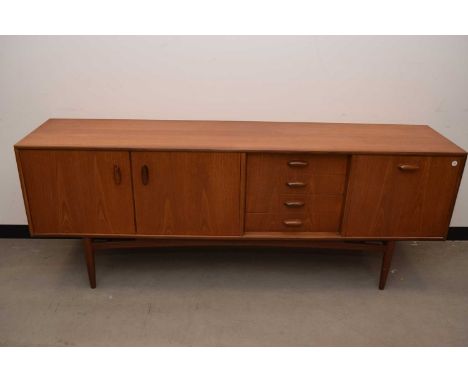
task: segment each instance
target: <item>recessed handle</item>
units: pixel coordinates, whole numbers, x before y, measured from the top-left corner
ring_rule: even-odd
[[[141,169],[141,180],[143,185],[147,185],[149,182],[149,170],[147,165],[143,165]]]
[[[121,171],[119,165],[114,165],[114,169],[113,173],[114,181],[116,185],[120,185],[122,180]]]
[[[304,206],[305,203],[302,201],[287,201],[283,203],[285,204],[284,205],[288,207],[295,208],[301,207]]]
[[[302,226],[303,223],[302,220],[296,219],[293,219],[289,220],[284,220],[283,223],[286,226],[291,227],[295,227]]]
[[[306,183],[302,182],[288,182],[286,183],[288,187],[293,188],[301,188],[306,186]]]
[[[288,164],[291,167],[304,167],[308,165],[308,162],[304,161],[296,160],[292,160],[294,161],[289,161]]]
[[[397,167],[402,171],[415,171],[419,170],[419,166],[417,165],[401,164]]]

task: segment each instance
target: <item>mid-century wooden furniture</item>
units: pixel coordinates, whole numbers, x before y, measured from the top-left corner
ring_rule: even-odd
[[[218,246],[222,245],[322,247],[380,251],[383,255],[379,287],[384,289],[396,240],[445,240],[466,158],[466,152],[427,126],[416,125],[250,122],[117,120],[50,119],[14,146],[31,236],[63,236],[83,238],[91,288],[96,287],[94,253],[96,249],[151,246]]]

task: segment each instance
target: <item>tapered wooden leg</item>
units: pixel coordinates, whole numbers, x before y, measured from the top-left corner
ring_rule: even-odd
[[[84,238],[83,241],[85,253],[85,257],[86,261],[89,280],[90,286],[92,289],[96,288],[96,284],[95,263],[94,250],[92,242],[93,241],[89,238]]]
[[[381,269],[379,285],[379,289],[382,290],[385,288],[387,278],[389,270],[390,270],[391,264],[392,259],[395,246],[395,242],[393,241],[390,241],[386,242],[385,247],[383,254]]]

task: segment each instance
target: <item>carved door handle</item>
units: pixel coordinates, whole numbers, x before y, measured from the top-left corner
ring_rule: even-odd
[[[283,224],[287,226],[294,227],[302,226],[303,223],[302,220],[297,219],[294,219],[290,220],[285,220],[284,219]]]
[[[114,181],[116,185],[120,185],[122,180],[121,171],[119,165],[114,165],[114,169],[113,173]]]
[[[291,167],[304,167],[308,165],[308,162],[304,161],[296,160],[292,161],[289,161],[288,164]]]
[[[149,170],[147,165],[143,165],[141,169],[141,177],[142,183],[143,185],[147,185],[149,182]]]
[[[417,165],[402,164],[397,167],[402,171],[414,171],[419,170],[419,166]]]
[[[288,207],[295,207],[295,208],[304,206],[305,203],[302,201],[287,201],[283,203],[285,204],[284,205]]]
[[[298,188],[305,187],[306,185],[306,183],[302,182],[288,182],[286,183],[288,187],[293,188]]]

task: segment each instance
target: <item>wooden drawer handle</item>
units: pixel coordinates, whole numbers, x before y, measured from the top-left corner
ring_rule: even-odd
[[[419,166],[417,165],[412,165],[402,164],[397,167],[402,171],[414,171],[419,170]]]
[[[288,164],[291,167],[304,167],[308,165],[308,162],[304,161],[300,161],[296,160],[294,161],[289,161]]]
[[[147,165],[143,165],[141,169],[141,177],[142,183],[143,185],[147,185],[149,182],[149,170]]]
[[[114,165],[114,170],[113,174],[114,178],[114,181],[116,185],[120,185],[122,180],[121,171],[119,166],[118,165]]]
[[[284,205],[288,207],[295,208],[304,206],[305,203],[301,201],[288,201],[284,202]]]
[[[306,185],[306,183],[302,182],[288,182],[286,183],[288,187],[293,188],[298,188],[305,187]]]
[[[292,219],[294,220],[285,220],[284,219],[283,224],[290,227],[295,227],[302,226],[303,222],[301,220],[297,219]]]

